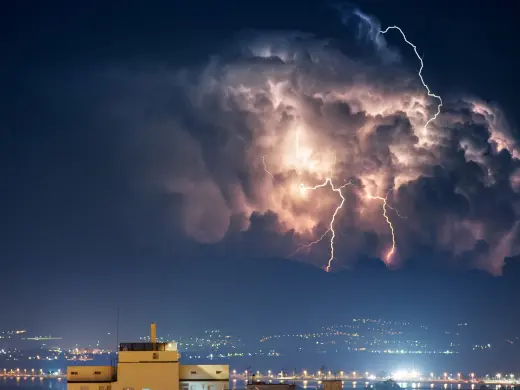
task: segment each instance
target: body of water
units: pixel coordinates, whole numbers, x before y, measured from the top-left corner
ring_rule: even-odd
[[[0,380],[0,388],[3,390],[13,390],[17,389],[32,390],[66,390],[67,386],[67,381],[63,379],[46,379],[17,377],[2,377]]]
[[[28,378],[18,377],[20,378],[5,378],[0,378],[0,390],[14,390],[18,389],[29,390],[66,390],[67,386],[66,380],[62,379],[50,379]],[[480,390],[480,384],[460,383],[437,383],[433,384],[426,381],[424,382],[405,382],[399,383],[401,388],[413,390]],[[308,389],[308,390],[317,389],[321,389],[322,385],[315,381],[308,381],[305,383],[302,381],[288,381],[285,383],[295,383],[299,390]],[[343,388],[353,390],[362,390],[370,388],[371,382],[368,386],[363,382],[358,382],[354,383],[345,381]],[[245,381],[230,381],[230,389],[239,390],[245,389],[246,385]],[[506,390],[506,386],[491,385],[487,387],[492,390]]]

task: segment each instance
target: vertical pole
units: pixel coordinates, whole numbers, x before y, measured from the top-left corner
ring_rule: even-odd
[[[120,314],[120,308],[118,305],[117,309],[116,326],[116,351],[120,350],[119,349],[119,332]]]
[[[152,324],[151,322],[150,333],[150,337],[153,348],[153,351],[156,351],[156,325],[154,321]]]

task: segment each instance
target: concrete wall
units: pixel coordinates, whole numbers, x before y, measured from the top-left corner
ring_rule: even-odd
[[[119,363],[126,363],[149,362],[178,362],[179,358],[179,355],[177,351],[121,351],[118,355],[118,359]]]
[[[179,362],[154,361],[141,363],[133,362],[119,362],[118,367],[118,375],[117,390],[142,390],[146,389],[153,390],[179,390]],[[140,354],[140,352],[134,352],[131,354]],[[114,384],[112,390],[114,390]]]
[[[69,383],[71,382],[67,383],[67,389],[70,390],[114,390],[113,384],[107,383],[97,383],[93,382],[89,383]]]
[[[110,366],[68,366],[67,369],[67,382],[110,382],[112,379],[115,372],[114,367]]]
[[[229,365],[180,365],[180,372],[181,390],[225,390],[229,389]]]
[[[220,380],[225,381],[229,381],[229,365],[180,365],[180,381],[190,381],[197,380],[218,381]]]
[[[229,390],[229,381],[182,381],[180,385],[180,390]]]

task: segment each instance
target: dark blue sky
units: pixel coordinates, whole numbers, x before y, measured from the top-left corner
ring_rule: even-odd
[[[310,31],[322,37],[341,39],[346,30],[334,10],[324,2],[267,1],[257,2],[176,1],[164,2],[36,2],[5,2],[0,5],[1,46],[0,77],[0,219],[0,296],[4,299],[0,309],[0,329],[14,326],[25,327],[91,340],[114,329],[117,305],[121,307],[123,337],[138,334],[151,319],[160,322],[160,329],[183,332],[189,329],[224,326],[239,331],[255,332],[257,327],[298,326],[303,320],[318,324],[340,321],[356,313],[391,318],[423,316],[433,321],[448,314],[454,318],[482,320],[485,327],[492,312],[504,317],[506,327],[518,318],[501,311],[519,304],[520,296],[513,281],[520,275],[520,269],[515,263],[506,266],[504,277],[496,278],[477,271],[409,264],[399,271],[388,271],[375,260],[361,260],[357,269],[330,274],[292,261],[233,255],[232,248],[202,247],[181,237],[163,209],[172,207],[169,199],[136,191],[131,170],[123,166],[117,142],[123,130],[103,110],[104,95],[117,96],[128,92],[94,84],[90,77],[100,68],[125,64],[136,69],[150,63],[172,66],[198,66],[242,29]],[[384,25],[400,25],[419,47],[426,64],[424,76],[439,94],[461,91],[501,104],[513,125],[519,121],[517,113],[520,59],[514,49],[517,26],[508,2],[432,1],[365,1],[357,4],[367,13],[376,15]],[[282,320],[269,325],[264,319],[271,314]]]

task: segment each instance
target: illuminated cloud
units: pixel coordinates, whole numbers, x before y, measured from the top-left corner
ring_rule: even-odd
[[[382,198],[387,197],[387,215],[394,226],[397,252],[386,264],[393,266],[427,252],[438,258],[500,274],[504,258],[519,253],[520,150],[500,109],[467,96],[445,98],[441,115],[426,128],[426,123],[437,110],[438,101],[429,96],[415,71],[419,64],[404,64],[400,51],[411,50],[396,32],[381,36],[377,20],[353,11],[344,22],[358,25],[358,35],[346,45],[366,47],[367,56],[353,55],[329,41],[319,40],[308,34],[292,33],[249,34],[238,39],[238,44],[203,67],[177,72],[173,82],[178,106],[171,109],[170,125],[158,131],[147,131],[143,138],[159,139],[160,144],[147,145],[151,161],[164,147],[172,156],[150,166],[156,184],[166,191],[183,195],[182,223],[188,236],[205,243],[230,240],[233,235],[255,233],[265,255],[271,247],[273,255],[287,256],[326,233],[332,216],[341,201],[339,194],[327,186],[313,191],[302,191],[302,186],[313,187],[330,178],[336,187],[351,183],[343,188],[344,206],[336,217],[336,266],[351,263],[361,254],[383,258],[392,245],[391,231],[385,218]],[[329,241],[324,239],[309,251],[301,250],[293,257],[321,266],[327,265]],[[264,215],[270,222],[263,225],[265,229],[254,229]],[[274,242],[273,230],[279,238],[290,237],[289,243]]]

